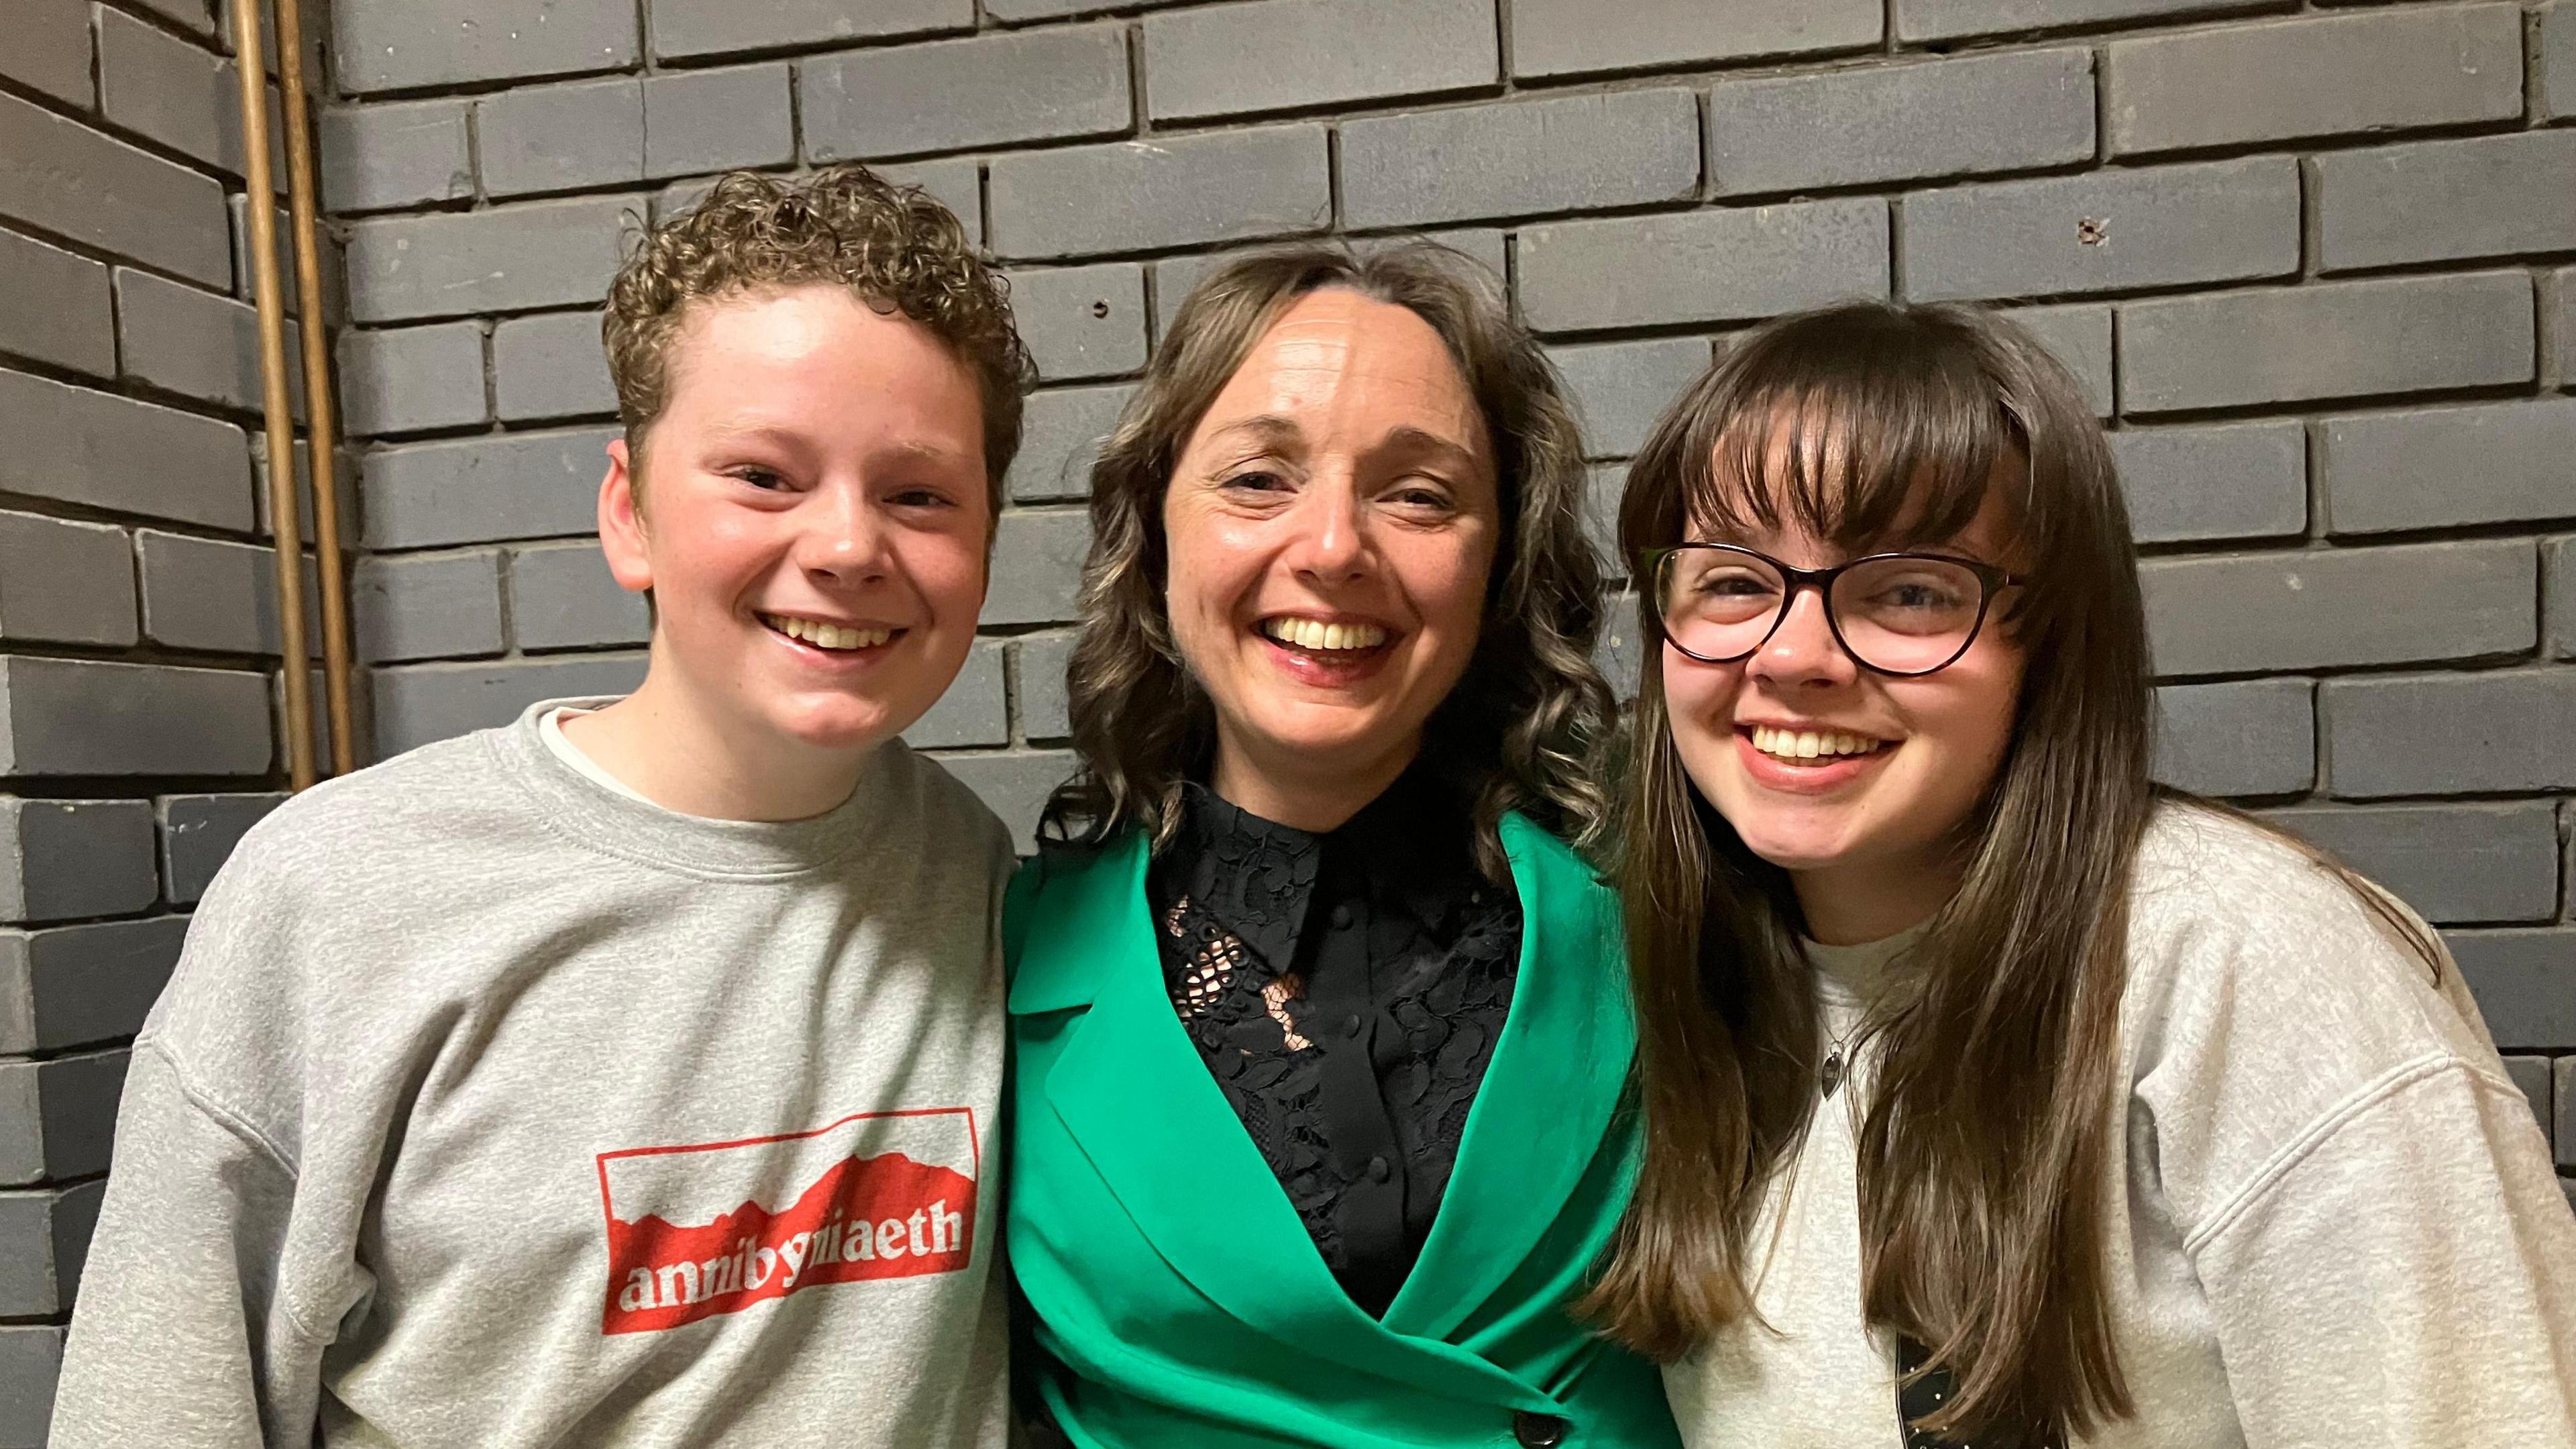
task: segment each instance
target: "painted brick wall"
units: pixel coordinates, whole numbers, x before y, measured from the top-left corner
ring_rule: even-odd
[[[130,1040],[175,963],[191,907],[237,838],[279,799],[281,753],[273,744],[278,662],[253,310],[247,304],[243,156],[226,17],[207,0],[9,0],[0,56],[0,1446],[41,1444],[63,1329],[100,1199]]]
[[[2576,3],[2303,3],[2299,0],[1334,0],[332,0],[323,174],[348,270],[339,387],[364,468],[355,602],[380,754],[506,718],[537,696],[623,688],[639,676],[645,619],[583,542],[614,408],[594,339],[621,227],[684,203],[713,171],[866,158],[946,199],[1006,265],[1041,369],[978,651],[949,697],[913,731],[1023,833],[1068,764],[1062,684],[1087,461],[1180,297],[1217,254],[1285,236],[1433,232],[1496,268],[1583,401],[1605,504],[1655,413],[1731,334],[1773,313],[1855,295],[1995,300],[2039,331],[2087,385],[2128,478],[2164,685],[2163,775],[2274,812],[2393,887],[2444,928],[2518,1079],[2576,1179],[2576,917],[2569,898],[2576,742]],[[1,1179],[1,1259],[77,1263],[77,1225],[103,1160],[114,1048],[176,943],[173,922],[269,786],[256,569],[242,365],[208,335],[235,326],[238,211],[220,114],[179,81],[217,63],[200,0],[17,0],[27,38],[0,55],[0,276],[49,279],[0,294],[0,418],[37,443],[0,453],[0,635],[1,769],[24,800],[0,801],[0,975],[57,1035],[0,1042]],[[29,1441],[69,1270],[0,1307],[0,1445]],[[42,182],[66,167],[112,183],[69,197]],[[1623,622],[1604,659],[1632,677],[1636,651]],[[53,1015],[37,991],[78,974]]]

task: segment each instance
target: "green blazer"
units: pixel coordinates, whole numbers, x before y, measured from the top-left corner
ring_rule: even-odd
[[[1357,1308],[1330,1274],[1284,1192],[1203,1063],[1168,1001],[1144,884],[1149,850],[1133,830],[1096,853],[1038,858],[1015,879],[1006,913],[1014,1071],[1007,1252],[1033,1314],[1038,1390],[1072,1440],[1088,1449],[1224,1449],[1228,1446],[1674,1446],[1679,1443],[1655,1367],[1593,1335],[1569,1316],[1626,1205],[1636,1169],[1637,1122],[1619,1108],[1635,1044],[1615,899],[1567,846],[1516,814],[1501,825],[1525,922],[1512,1008],[1466,1125],[1453,1175],[1419,1260],[1381,1321]]]

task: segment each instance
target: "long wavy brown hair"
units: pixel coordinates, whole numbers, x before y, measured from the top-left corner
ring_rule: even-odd
[[[1165,494],[1179,455],[1208,408],[1258,340],[1303,296],[1338,287],[1414,311],[1444,339],[1491,434],[1502,523],[1477,650],[1460,682],[1427,723],[1422,755],[1471,801],[1480,867],[1499,880],[1507,870],[1496,830],[1503,813],[1519,809],[1569,840],[1592,839],[1608,812],[1589,760],[1613,721],[1613,699],[1590,658],[1600,625],[1601,571],[1580,524],[1586,477],[1578,427],[1553,365],[1509,315],[1491,275],[1451,249],[1420,242],[1365,253],[1317,242],[1250,253],[1221,266],[1190,292],[1091,472],[1091,542],[1080,589],[1081,626],[1067,671],[1068,715],[1082,770],[1050,798],[1042,833],[1055,842],[1096,847],[1129,826],[1143,829],[1158,848],[1171,837],[1183,784],[1208,769],[1215,746],[1214,708],[1177,649],[1166,608]]]

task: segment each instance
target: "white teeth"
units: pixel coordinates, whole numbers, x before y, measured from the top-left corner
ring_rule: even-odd
[[[1259,627],[1269,637],[1302,649],[1321,651],[1359,650],[1375,647],[1386,640],[1386,632],[1382,627],[1367,623],[1330,624],[1317,620],[1293,617],[1279,617],[1263,621]]]
[[[1886,741],[1834,731],[1796,731],[1756,725],[1751,731],[1756,750],[1781,759],[1804,760],[1873,753],[1885,746]]]
[[[837,625],[793,616],[761,615],[763,622],[780,633],[826,650],[846,651],[870,648],[885,644],[891,637],[891,630]]]

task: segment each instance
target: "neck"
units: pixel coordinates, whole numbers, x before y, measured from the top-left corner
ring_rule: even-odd
[[[1311,757],[1261,758],[1221,733],[1211,787],[1221,799],[1260,818],[1313,834],[1337,829],[1391,786],[1411,764],[1421,748],[1418,734],[1377,757],[1356,763],[1341,757],[1323,761]]]
[[[1790,873],[1811,939],[1829,946],[1860,945],[1889,938],[1931,919],[1956,893],[1964,876],[1961,866],[1945,859],[1903,864],[1879,861],[1832,865]]]
[[[598,711],[565,722],[566,736],[605,771],[655,803],[682,814],[721,820],[769,822],[800,820],[823,814],[844,802],[855,788],[872,748],[823,748],[777,738],[772,731],[745,729],[739,721],[717,718],[665,667],[658,655],[644,682],[633,694]]]

